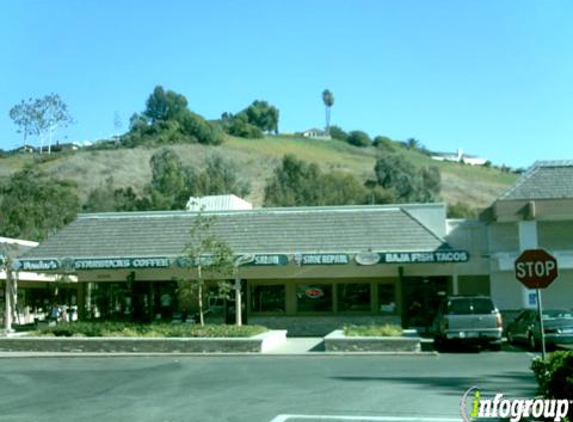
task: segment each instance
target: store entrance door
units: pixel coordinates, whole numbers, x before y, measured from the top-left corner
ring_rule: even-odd
[[[403,279],[402,298],[402,319],[404,328],[415,328],[422,332],[429,332],[440,302],[442,298],[448,295],[449,277],[407,277]]]

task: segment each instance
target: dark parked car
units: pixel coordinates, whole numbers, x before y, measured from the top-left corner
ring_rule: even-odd
[[[453,296],[445,299],[441,304],[433,324],[436,346],[441,347],[449,343],[455,342],[487,346],[498,351],[501,347],[502,331],[502,319],[500,313],[493,303],[491,298],[486,296]]]
[[[527,345],[530,349],[535,350],[539,348],[541,344],[541,332],[538,314],[537,310],[524,310],[515,320],[510,323],[506,331],[507,338],[510,343],[522,343]],[[543,321],[546,345],[550,346],[554,346],[558,344],[569,344],[573,343],[573,311],[567,310],[543,310]]]

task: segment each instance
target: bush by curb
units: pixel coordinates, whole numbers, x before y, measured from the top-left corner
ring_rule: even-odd
[[[573,396],[573,352],[569,351],[558,351],[548,355],[545,361],[538,357],[533,360],[531,366],[539,386],[538,393],[544,397],[550,399],[571,399]],[[571,406],[568,416],[570,420],[573,418],[573,406]]]
[[[243,338],[250,337],[269,331],[266,327],[255,325],[236,326],[232,325],[207,325],[203,326],[191,324],[169,324],[165,323],[155,324],[145,324],[110,322],[73,322],[71,323],[60,323],[54,326],[45,327],[32,333],[32,335],[41,336],[72,337],[104,337],[167,338]]]

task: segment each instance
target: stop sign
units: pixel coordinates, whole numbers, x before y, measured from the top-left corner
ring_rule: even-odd
[[[514,265],[516,278],[526,286],[531,289],[546,288],[558,277],[558,271],[557,260],[551,255],[543,249],[524,250],[516,260]]]

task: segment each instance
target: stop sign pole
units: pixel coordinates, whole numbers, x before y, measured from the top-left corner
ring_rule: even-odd
[[[530,249],[522,252],[515,262],[514,266],[516,278],[525,285],[528,289],[536,289],[537,297],[537,306],[540,325],[542,349],[542,359],[545,360],[546,355],[546,351],[544,327],[542,315],[542,308],[541,289],[549,286],[558,277],[558,272],[557,259],[543,249]]]

